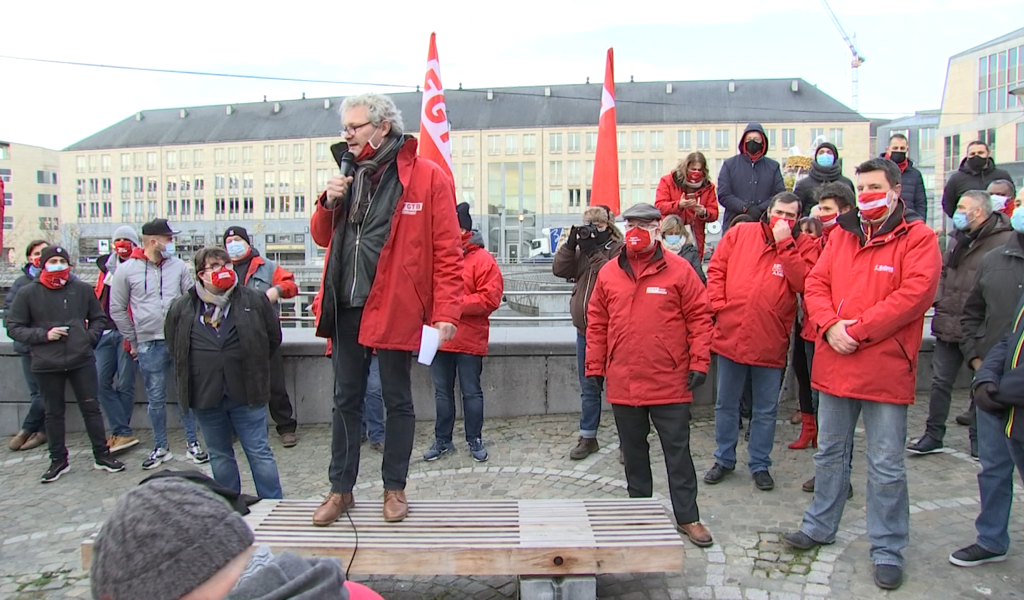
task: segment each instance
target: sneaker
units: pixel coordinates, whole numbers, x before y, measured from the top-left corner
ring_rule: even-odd
[[[599,445],[596,438],[585,438],[581,436],[578,439],[578,443],[570,452],[570,459],[575,460],[581,460],[586,458],[599,450]]]
[[[108,441],[108,446],[111,453],[119,452],[125,450],[138,444],[139,440],[133,436],[121,436],[113,435]]]
[[[198,441],[188,444],[188,449],[187,451],[189,456],[195,464],[203,464],[209,462],[209,456],[207,452],[205,452]]]
[[[758,490],[765,491],[770,491],[774,489],[774,480],[766,469],[765,471],[759,471],[753,474],[754,483]]]
[[[452,442],[447,442],[440,440],[435,440],[431,447],[424,453],[423,458],[427,461],[433,461],[438,459],[444,455],[453,452],[455,448]]]
[[[469,451],[474,461],[479,462],[485,462],[488,458],[488,454],[480,438],[468,442]]]
[[[967,411],[955,417],[955,421],[958,425],[965,426],[970,426],[973,418],[973,415],[971,411]]]
[[[70,471],[70,466],[68,460],[66,458],[60,461],[53,461],[47,471],[43,475],[41,479],[41,483],[50,483],[59,479],[61,475],[62,475]]]
[[[145,470],[151,470],[172,459],[173,455],[168,449],[157,447],[152,452],[146,460],[142,464],[142,468]]]
[[[876,586],[882,589],[891,590],[899,588],[903,581],[903,575],[902,568],[898,566],[889,564],[875,564],[874,579]]]
[[[744,441],[748,443],[749,443],[750,439],[750,433],[751,435],[750,427],[747,427],[746,431],[744,433]]]
[[[719,483],[730,473],[734,471],[734,467],[728,468],[716,462],[713,467],[706,473],[703,479],[707,484],[715,484]]]
[[[285,432],[280,435],[283,447],[287,448],[291,448],[296,446],[298,442],[297,434],[294,432]]]
[[[108,454],[108,455],[97,457],[94,460],[94,470],[104,470],[111,473],[121,472],[125,470],[125,465]]]
[[[984,564],[1005,561],[1007,557],[1005,553],[1000,554],[988,551],[976,544],[969,546],[956,551],[949,556],[949,561],[956,566],[965,567],[973,567]]]
[[[935,440],[929,436],[925,435],[915,442],[907,446],[906,450],[912,454],[919,455],[924,455],[942,452],[943,446],[942,442]]]

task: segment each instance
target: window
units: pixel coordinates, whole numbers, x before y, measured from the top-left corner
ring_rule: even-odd
[[[228,177],[228,190],[238,190],[240,183],[240,178],[239,174],[235,173],[231,173]],[[236,191],[231,193],[237,193]]]
[[[645,194],[646,190],[643,188],[631,188],[631,203],[633,205],[645,202]]]
[[[592,186],[594,175],[594,160],[586,160],[585,163],[585,179],[584,181],[585,185]]]
[[[1020,60],[1024,54],[1024,45],[985,56],[979,58],[978,69],[978,113],[989,113],[1017,107],[1020,102],[1016,96],[1010,95],[1009,91],[1019,86],[1024,79],[1024,67]]]
[[[136,198],[141,198],[145,190],[144,177],[133,177],[133,188]]]
[[[4,216],[3,221],[3,230],[14,230],[14,216]]]
[[[650,162],[650,167],[651,183],[655,184],[659,183],[661,177],[664,173],[664,159],[652,159]]]
[[[165,156],[166,168],[169,169],[175,169],[177,164],[177,151],[167,151]]]
[[[89,202],[89,217],[94,219],[99,218],[100,214],[100,202]]]
[[[796,131],[793,127],[788,129],[781,129],[782,137],[782,150],[788,150],[796,145]]]
[[[275,191],[275,172],[265,172],[264,175],[264,194],[273,194]]]
[[[131,178],[127,177],[121,177],[121,184],[120,188],[121,192],[121,199],[129,199],[131,194]]]
[[[252,214],[254,211],[254,202],[252,197],[243,197],[243,214]]]
[[[97,172],[97,163],[98,157],[94,155],[88,157],[89,167],[89,172]]]
[[[689,151],[691,148],[691,131],[687,130],[679,130],[677,133],[677,146],[679,151]]]
[[[581,136],[579,132],[575,133],[568,133],[567,136],[568,139],[567,144],[567,152],[572,153],[579,153],[581,150]]]
[[[960,134],[944,137],[944,171],[951,172],[958,170],[960,151]]]
[[[191,150],[181,150],[177,153],[179,154],[178,160],[180,168],[188,168],[192,152]]]
[[[182,216],[189,216],[191,213],[191,199],[181,199],[181,212]]]
[[[597,142],[597,132],[587,132],[585,135],[586,152],[591,153],[596,152]]]
[[[228,164],[233,165],[237,164],[238,160],[237,153],[237,148],[233,147],[228,149]]]
[[[632,162],[631,167],[632,183],[635,185],[641,185],[645,183],[643,175],[644,171],[644,160],[640,159],[635,159],[630,162]]]
[[[200,198],[203,194],[205,187],[205,182],[203,177],[197,176],[194,181],[194,185],[195,195]],[[197,206],[199,205],[197,202]]]
[[[922,128],[918,130],[918,165],[923,166],[934,166],[936,155],[936,128]]]
[[[330,169],[316,169],[316,191],[321,191],[325,190],[328,180],[330,177]]]
[[[711,133],[710,130],[697,130],[697,150],[703,151],[706,150],[710,150],[711,145],[710,141],[710,137]]]
[[[288,152],[288,146],[284,144],[280,144],[278,148],[278,162],[282,164],[287,163],[289,155]]]
[[[620,159],[618,162],[618,178],[620,183],[624,183],[626,178],[627,166],[628,161],[624,159]]]
[[[776,141],[776,129],[766,129],[767,139],[767,149],[774,149]]]
[[[236,197],[230,197],[228,203],[228,210],[229,214],[236,215],[240,212],[241,206],[240,199]]]
[[[37,204],[39,207],[50,208],[58,208],[58,196],[55,194],[37,194]]]
[[[653,152],[662,152],[664,149],[664,131],[650,131],[650,150]]]
[[[518,154],[518,135],[513,134],[509,134],[505,136],[505,150],[506,154],[511,155]]]
[[[582,194],[580,189],[569,189],[568,192],[568,204],[569,208],[577,208],[581,207],[581,198]]]
[[[37,171],[37,183],[41,184],[45,184],[56,185],[58,181],[57,171]]]
[[[204,151],[201,149],[195,149],[193,155],[193,166],[200,169],[203,165],[203,155]],[[197,215],[199,212],[197,209]]]
[[[226,201],[222,198],[215,198],[215,215],[222,215],[226,213]]]
[[[177,211],[178,205],[177,200],[167,199],[167,216],[172,217],[177,215]]]
[[[549,193],[549,213],[560,213],[564,210],[563,201],[564,191],[559,189],[560,190],[551,190]]]
[[[281,171],[278,176],[279,178],[279,189],[282,194],[286,194],[290,193],[290,172],[286,171]]]
[[[1015,161],[1019,162],[1024,160],[1024,122],[1018,122],[1016,126]]]
[[[536,134],[523,134],[523,155],[531,155],[535,154],[536,150]]]
[[[225,174],[220,173],[215,175],[215,195],[223,195],[226,183],[226,178]]]
[[[205,215],[205,200],[201,198],[197,198],[195,201],[194,215]]]
[[[292,157],[293,163],[304,163],[304,144],[293,144],[292,151]]]
[[[112,182],[111,178],[103,178],[101,181],[101,188],[105,199],[109,199],[110,194],[112,190]]]
[[[582,184],[581,167],[580,161],[576,160],[574,161],[568,161],[568,174],[567,176],[569,185],[578,185]]]
[[[715,146],[716,150],[728,150],[729,146],[729,130],[725,129],[717,129],[715,132]]]
[[[253,179],[253,173],[243,173],[242,178],[243,184],[243,188],[245,191],[245,193],[250,193],[251,195],[254,186]]]
[[[986,130],[979,130],[976,139],[986,143],[989,147],[992,155],[994,155],[996,151],[996,129],[988,129]]]
[[[563,163],[560,161],[551,161],[549,164],[549,186],[563,186]]]
[[[91,178],[89,181],[89,192],[91,197],[95,197],[99,192],[99,179]]]
[[[816,140],[820,137],[824,137],[824,128],[810,128],[810,139],[809,143],[813,148],[816,144]]]
[[[645,142],[644,137],[644,132],[640,131],[634,131],[631,135],[631,150],[635,152],[644,150]]]
[[[462,191],[461,194],[462,201],[467,203],[471,205],[471,206],[475,205],[475,192],[471,191]]]
[[[76,179],[76,193],[77,199],[83,199],[85,194],[85,190],[86,180],[84,179]]]
[[[500,155],[500,135],[488,135],[488,155],[493,156]]]
[[[627,135],[625,131],[617,131],[617,152],[624,152],[628,150]]]
[[[147,196],[150,198],[155,198],[158,192],[158,182],[156,177],[146,177],[146,186]]]
[[[9,145],[5,144],[0,144],[0,160],[10,160],[10,149]]]
[[[191,187],[191,179],[187,176],[183,176],[180,182],[179,190],[180,190],[182,196],[189,196]]]
[[[462,156],[466,156],[468,157],[475,156],[475,137],[471,136],[462,136]]]
[[[133,166],[134,170],[142,170],[144,165],[143,160],[143,152],[135,152],[133,155]]]
[[[120,169],[123,171],[130,170],[131,166],[131,155],[128,153],[121,153],[120,156]]]
[[[274,147],[270,145],[265,145],[263,149],[264,153],[263,163],[266,165],[274,164]]]
[[[833,144],[838,148],[843,148],[844,142],[844,130],[841,128],[830,128],[829,131],[829,141]]]
[[[146,152],[146,160],[147,170],[155,170],[157,167],[157,152]]]
[[[286,213],[290,211],[290,198],[286,196],[280,198],[280,213]]]
[[[294,197],[294,212],[297,214],[305,214],[306,210],[305,205],[305,196],[299,195]],[[296,235],[296,238],[300,236]],[[295,240],[299,241],[298,239]]]
[[[216,148],[214,151],[214,166],[224,166],[224,148]]]
[[[109,172],[111,168],[111,159],[110,155],[101,155],[101,170],[104,172]]]
[[[13,198],[12,193],[8,192],[4,192],[3,197],[4,206],[12,206],[13,204]]]
[[[242,159],[243,165],[252,165],[252,146],[246,146],[242,148]]]
[[[123,222],[129,222],[131,218],[131,202],[122,202],[121,205],[122,209],[121,214],[121,218]]]
[[[329,152],[328,143],[324,142],[318,142],[315,146],[315,158],[316,162],[324,162],[328,160]]]
[[[305,179],[306,172],[296,170],[293,174],[293,188],[294,192],[299,193],[305,193]]]
[[[562,133],[550,133],[549,136],[549,152],[553,154],[561,153],[562,149]]]
[[[465,163],[461,165],[461,186],[464,188],[475,188],[475,164],[471,163]]]
[[[265,197],[265,214],[270,214],[276,212],[276,205],[274,197]],[[269,238],[266,242],[270,242]]]

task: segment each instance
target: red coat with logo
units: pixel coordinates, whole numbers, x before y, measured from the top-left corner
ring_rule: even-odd
[[[708,372],[710,361],[711,312],[704,286],[689,263],[672,252],[664,252],[659,242],[652,257],[637,277],[624,249],[600,270],[588,308],[587,319],[585,376],[605,376],[607,384],[606,396],[610,403],[636,406],[689,403],[693,395],[687,388],[689,371]]]
[[[489,339],[489,317],[500,305],[503,293],[503,278],[495,259],[483,246],[483,240],[478,232],[465,234],[463,245],[465,255],[463,272],[464,290],[461,321],[454,338],[439,349],[443,351],[483,356],[487,355]]]
[[[680,209],[679,203],[685,191],[677,185],[673,172],[661,177],[657,188],[655,204],[664,217],[673,214],[680,217],[687,226],[691,224],[699,256],[703,260],[705,249],[705,227],[707,223],[716,221],[719,216],[719,207],[715,185],[706,179],[704,186],[696,190],[684,190],[689,194],[696,196],[698,203],[706,209],[707,213],[702,217],[698,217],[694,209]]]
[[[918,353],[922,342],[924,315],[934,301],[942,266],[936,235],[915,212],[906,213],[902,200],[876,236],[866,241],[857,214],[853,212],[839,216],[840,227],[833,231],[817,264],[808,277],[805,291],[809,317],[816,328],[816,343],[812,374],[812,387],[833,396],[897,404],[913,404],[915,396]],[[858,321],[847,328],[847,332],[860,346],[850,355],[838,354],[824,338],[825,331],[840,319]]]
[[[766,222],[740,223],[730,228],[713,253],[707,272],[707,291],[716,319],[711,351],[738,363],[754,366],[776,368],[785,367],[790,335],[793,330],[797,307],[797,294],[803,293],[805,276],[812,266],[808,256],[813,241],[807,236],[797,235],[776,243]]]
[[[419,348],[423,325],[446,322],[458,325],[462,314],[463,278],[463,254],[455,206],[453,181],[435,162],[416,156],[417,141],[409,137],[395,159],[403,193],[396,205],[388,238],[383,247],[377,265],[376,275],[364,307],[358,340],[361,345],[377,349],[415,351]],[[311,219],[310,232],[315,243],[327,249],[323,273],[327,273],[327,264],[331,257],[331,243],[336,223],[346,215],[344,209],[338,205],[333,210],[325,208],[326,193],[321,193]]]

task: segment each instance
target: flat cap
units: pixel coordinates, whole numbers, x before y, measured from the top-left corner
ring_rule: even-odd
[[[662,217],[661,212],[655,207],[646,203],[639,203],[625,210],[620,216],[626,220],[632,219],[646,221],[659,221]]]

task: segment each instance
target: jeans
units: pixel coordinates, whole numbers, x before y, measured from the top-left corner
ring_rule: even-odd
[[[200,424],[209,454],[214,479],[219,484],[237,493],[241,492],[240,478],[232,441],[232,433],[236,434],[249,463],[258,497],[268,499],[282,499],[283,495],[278,470],[268,438],[267,413],[265,407],[233,404],[226,396],[217,407],[208,409],[195,409],[195,418]]]
[[[125,351],[123,345],[123,336],[115,329],[104,332],[94,350],[99,384],[99,400],[106,417],[112,435],[127,437],[133,436],[130,421],[134,410],[135,364],[129,352]]]
[[[268,406],[270,415],[276,425],[276,430],[279,435],[296,432],[297,423],[293,416],[293,409],[287,391],[283,359],[280,349],[271,356],[270,363],[270,401]]]
[[[978,431],[978,452],[982,469],[978,475],[981,509],[975,523],[977,534],[976,544],[993,553],[1003,554],[1008,551],[1010,541],[1008,531],[1011,508],[1013,501],[1013,474],[1015,465],[1024,482],[1024,445],[1005,436],[1006,415],[998,415],[976,408],[975,412]]]
[[[933,375],[930,393],[929,413],[926,423],[925,436],[941,443],[946,432],[946,424],[950,410],[952,389],[961,367],[964,363],[964,357],[958,344],[946,342],[936,338],[932,358]]]
[[[172,362],[164,340],[158,340],[139,343],[137,347],[139,367],[143,376],[148,402],[148,415],[152,425],[156,446],[160,448],[169,449],[166,427],[166,403],[168,378],[172,371]],[[179,411],[180,418],[184,428],[187,442],[191,444],[198,442],[192,410]],[[188,391],[179,391],[180,394]]]
[[[68,453],[65,444],[65,387],[70,383],[85,425],[93,450],[94,457],[105,456],[109,451],[106,440],[102,414],[96,395],[97,387],[96,372],[92,365],[69,371],[36,373],[36,378],[45,403],[45,421],[50,461],[59,462],[67,459]]]
[[[28,388],[30,399],[30,406],[29,411],[24,420],[21,429],[29,433],[45,432],[45,404],[39,388],[35,374],[31,370],[32,361],[29,354],[20,355],[20,359],[27,388]]]
[[[332,340],[332,360],[335,377],[332,425],[332,455],[329,471],[332,492],[351,493],[358,475],[360,451],[360,430],[372,351],[357,342],[362,314],[362,308],[338,308],[335,319],[335,336]],[[377,350],[383,399],[387,413],[382,470],[384,490],[405,490],[415,433],[415,415],[412,398],[411,381],[412,353],[407,351]]]
[[[723,356],[717,355],[718,391],[715,410],[715,438],[717,447],[714,455],[717,463],[727,468],[733,468],[736,463],[736,448],[739,436],[739,405],[745,382],[749,373],[752,388],[752,418],[750,422],[749,461],[748,465],[751,473],[767,471],[771,465],[770,454],[774,444],[779,392],[781,384],[782,370],[777,368],[751,366],[734,362]]]
[[[364,400],[364,413],[361,430],[361,437],[365,435],[371,443],[383,443],[385,438],[384,419],[384,408],[378,356],[372,355]]]
[[[430,368],[430,372],[435,390],[436,419],[435,426],[435,439],[451,443],[456,415],[455,380],[457,374],[461,390],[466,440],[470,442],[481,438],[484,415],[484,399],[481,385],[482,357],[468,354],[447,352],[437,352]]]
[[[580,437],[591,439],[596,438],[601,416],[601,389],[585,376],[585,361],[586,337],[578,332],[576,346],[578,373],[580,382],[582,410],[580,422]]]
[[[612,406],[624,460],[628,494],[632,498],[650,498],[653,494],[653,487],[648,438],[651,420],[657,430],[665,458],[670,496],[677,524],[682,525],[700,520],[697,502],[697,479],[689,448],[689,433],[690,405],[685,403],[661,405],[632,407],[616,404]]]
[[[904,448],[906,441],[907,406],[837,397],[821,392],[818,414],[818,451],[815,455],[815,488],[813,500],[804,515],[801,531],[820,543],[834,542],[843,513],[849,489],[854,432],[859,416],[863,415],[868,471],[866,506],[868,536],[871,544],[870,555],[873,563],[903,566],[902,550],[910,543],[908,487],[904,463]]]

